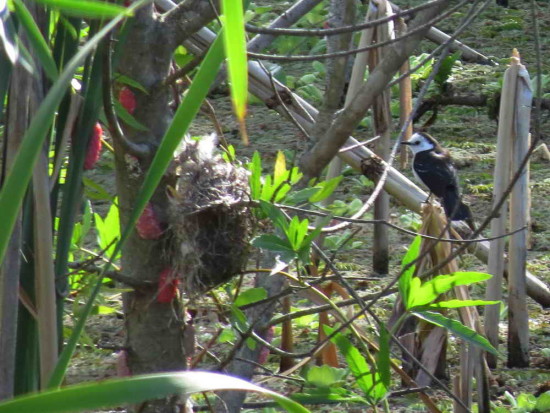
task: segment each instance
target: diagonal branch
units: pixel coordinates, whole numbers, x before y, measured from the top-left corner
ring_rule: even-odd
[[[424,29],[405,39],[391,48],[388,48],[386,56],[375,69],[350,103],[337,117],[330,128],[308,152],[301,158],[301,169],[309,179],[318,176],[322,170],[337,154],[339,150],[365,115],[377,96],[384,91],[385,87],[404,62],[412,53],[426,33],[430,27],[425,27]],[[446,2],[435,7],[420,12],[409,26],[411,31],[431,20],[450,4]]]
[[[160,21],[164,29],[168,34],[167,39],[173,42],[172,46],[176,47],[219,15],[219,4],[217,0],[185,0],[175,6],[161,16]],[[161,3],[161,7],[163,2],[156,2]]]

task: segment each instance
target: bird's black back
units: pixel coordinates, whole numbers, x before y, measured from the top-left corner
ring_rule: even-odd
[[[431,192],[439,198],[443,198],[449,195],[449,193],[453,193],[459,196],[459,191],[456,171],[450,160],[450,157],[444,153],[438,153],[434,151],[424,151],[416,154],[414,158],[413,167],[415,172],[418,177]]]

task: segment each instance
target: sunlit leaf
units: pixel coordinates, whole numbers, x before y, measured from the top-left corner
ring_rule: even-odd
[[[450,274],[437,276],[432,279],[425,282],[418,288],[413,291],[411,286],[411,296],[408,302],[408,308],[419,306],[426,305],[438,298],[441,294],[445,293],[456,286],[464,285],[468,285],[486,280],[492,277],[491,274],[476,272],[457,272]]]
[[[47,76],[53,81],[57,80],[58,74],[57,67],[51,53],[51,50],[32,16],[24,3],[20,0],[13,0],[14,7],[19,20],[26,30],[28,38]]]
[[[420,236],[416,236],[411,244],[402,260],[402,273],[399,279],[398,287],[404,303],[407,303],[409,299],[410,289],[410,284],[417,266],[413,265],[408,265],[417,258],[420,252],[421,238]]]
[[[130,10],[118,5],[102,1],[84,0],[74,1],[76,0],[33,0],[35,1],[57,10],[61,11],[67,15],[88,18],[112,18],[118,16],[130,16],[134,13]]]
[[[494,348],[486,338],[457,321],[446,317],[438,313],[427,311],[422,311],[420,312],[413,312],[414,315],[436,325],[447,329],[463,340],[478,346],[484,350],[493,354],[498,355],[498,351]]]
[[[0,413],[19,413],[26,412],[55,413],[63,413],[87,411],[97,411],[103,409],[116,407],[127,404],[136,404],[147,400],[162,398],[171,395],[186,395],[199,392],[226,390],[238,390],[259,392],[269,396],[289,412],[306,413],[310,411],[284,396],[237,378],[215,373],[192,371],[194,372],[165,373],[131,377],[122,379],[104,380],[88,384],[82,384],[55,390],[51,390],[20,397],[0,403]]]
[[[225,51],[227,59],[228,75],[230,86],[233,105],[235,112],[241,126],[241,131],[246,144],[247,143],[246,132],[244,129],[244,121],[246,114],[246,106],[248,90],[248,70],[246,50],[246,40],[244,26],[244,13],[242,0],[222,0],[222,6],[224,30],[223,33]]]

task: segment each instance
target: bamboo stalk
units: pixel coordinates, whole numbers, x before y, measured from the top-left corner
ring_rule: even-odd
[[[375,131],[375,134],[382,137],[376,141],[375,148],[375,153],[383,159],[388,159],[390,152],[390,142],[391,122],[390,99],[389,90],[386,90],[375,99],[372,110],[373,123]],[[381,224],[375,224],[373,230],[373,271],[379,274],[389,274],[389,243],[388,226]],[[389,195],[383,190],[374,201],[374,219],[379,220],[389,220]],[[374,38],[375,42],[384,42],[394,37],[393,22],[377,26],[374,30]],[[369,69],[371,73],[380,62],[387,48],[375,48],[368,53]],[[377,0],[377,11],[372,18],[376,19],[393,15],[390,4],[385,0]]]
[[[53,263],[53,240],[50,201],[49,193],[48,160],[45,153],[41,153],[33,174],[34,215],[35,262],[37,318],[39,337],[40,368],[41,388],[45,388],[56,365],[58,349],[55,282],[55,275]]]
[[[514,118],[514,103],[516,95],[516,85],[518,70],[518,65],[513,65],[507,69],[504,75],[504,82],[502,88],[497,139],[497,148],[494,177],[493,201],[495,205],[501,198],[511,178],[510,164],[511,160],[511,147]],[[488,272],[494,276],[487,281],[486,300],[502,300],[502,286],[505,260],[504,255],[506,241],[503,237],[490,242],[490,248],[488,262]],[[485,328],[488,340],[498,350],[499,336],[500,306],[488,306],[485,311]],[[491,221],[491,237],[502,236],[506,230],[506,224],[508,216],[507,204],[504,204],[499,211],[498,216]],[[497,364],[497,357],[488,353],[487,358],[490,367],[495,368]]]
[[[508,332],[508,367],[525,367],[529,365],[529,319],[526,300],[526,269],[527,247],[527,235],[524,230],[511,236],[509,247],[509,278],[508,289],[509,293]],[[524,66],[519,64],[519,58],[512,61],[512,65],[518,65],[519,69],[517,85],[517,93],[515,113],[515,134],[513,144],[512,162],[511,166],[512,171],[516,171],[527,153],[529,146],[529,131],[532,96],[529,75]],[[512,228],[528,225],[529,191],[528,163],[512,191],[510,206],[510,224]]]
[[[400,128],[404,127],[403,126],[410,116],[412,111],[412,85],[410,76],[406,76],[399,82],[400,98]],[[402,146],[400,150],[400,168],[405,169],[408,162],[408,148]],[[402,36],[406,33],[407,27],[403,19],[398,19],[396,22],[397,35]],[[403,140],[409,140],[413,132],[412,120],[408,125],[403,136]],[[400,69],[400,75],[407,73],[410,69],[409,61],[407,60]]]

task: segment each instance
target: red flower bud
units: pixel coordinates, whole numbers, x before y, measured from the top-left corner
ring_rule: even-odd
[[[125,108],[128,113],[133,114],[135,110],[136,106],[136,101],[134,93],[128,88],[128,87],[124,86],[120,89],[118,96],[119,101],[124,108]]]
[[[85,160],[84,165],[84,170],[88,170],[93,169],[95,165],[99,159],[101,154],[102,144],[101,140],[103,133],[100,123],[95,123],[89,142]]]
[[[157,302],[162,303],[170,303],[175,298],[176,298],[179,281],[178,274],[170,268],[166,268],[162,270],[159,276],[158,291],[157,298]]]
[[[163,235],[163,230],[161,225],[156,215],[151,203],[148,203],[140,217],[137,222],[136,227],[137,232],[140,238],[147,240],[153,240],[158,239]]]

